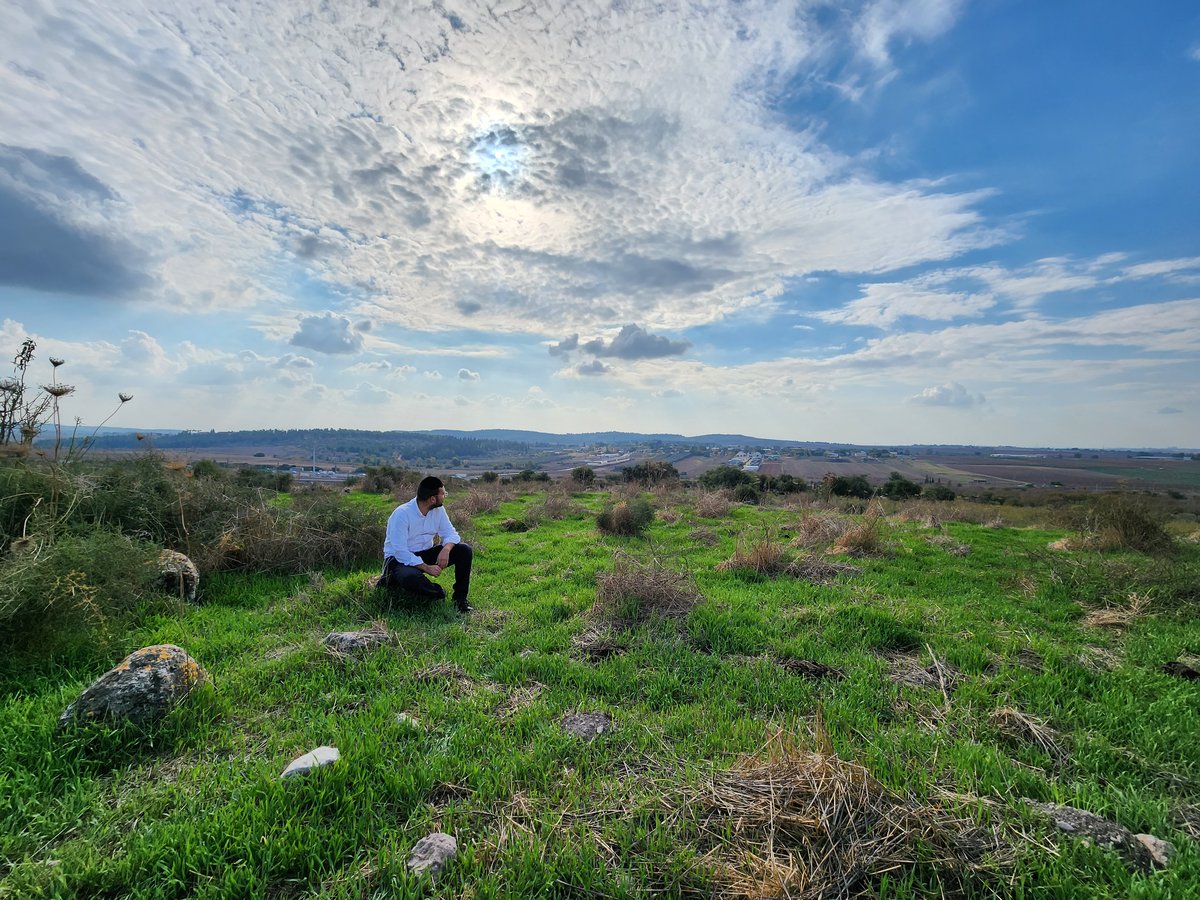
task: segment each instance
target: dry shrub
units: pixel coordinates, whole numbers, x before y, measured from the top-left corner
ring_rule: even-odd
[[[674,524],[682,520],[683,514],[679,508],[674,506],[669,506],[658,510],[658,518],[663,522],[667,524]]]
[[[267,573],[296,574],[322,568],[345,568],[368,562],[377,563],[384,538],[385,524],[381,515],[365,508],[343,504],[339,495],[315,495],[295,498],[292,508],[273,506],[263,502],[240,509],[227,521],[216,540],[199,548],[193,547],[192,558],[202,572],[223,569],[244,570]]]
[[[720,537],[716,532],[711,529],[705,528],[698,528],[689,533],[689,538],[696,543],[708,547],[715,547],[720,541]]]
[[[1088,627],[1123,628],[1145,613],[1149,605],[1149,596],[1133,592],[1128,596],[1128,604],[1123,607],[1112,607],[1093,611],[1083,618],[1083,624]]]
[[[796,530],[797,534],[792,543],[797,546],[811,548],[828,546],[836,541],[855,524],[845,516],[829,512],[815,512],[802,518]]]
[[[818,752],[801,750],[777,735],[760,757],[743,757],[731,770],[716,773],[710,782],[688,800],[703,812],[701,823],[706,840],[713,845],[704,858],[719,886],[719,897],[841,898],[855,895],[863,881],[921,860],[940,866],[978,870],[998,866],[1002,855],[999,837],[976,826],[969,818],[956,816],[937,806],[920,804],[885,787],[860,765],[842,760],[828,748]]]
[[[1145,498],[1122,492],[1116,492],[1102,496],[1096,501],[1087,519],[1087,527],[1091,537],[1090,544],[1097,550],[1130,550],[1147,553],[1161,553],[1169,551],[1173,546],[1170,536],[1164,527],[1161,512],[1154,510]]]
[[[874,515],[866,515],[858,522],[853,524],[840,535],[832,548],[836,552],[858,557],[880,556],[888,552],[889,548],[884,536],[881,517]]]
[[[638,497],[633,499],[624,500],[605,508],[596,518],[597,525],[602,533],[623,536],[639,536],[644,533],[654,518],[654,511],[649,502],[642,498]]]
[[[527,531],[529,526],[523,521],[509,517],[502,521],[499,526],[503,531],[515,533],[523,532]]]
[[[471,487],[462,495],[455,498],[450,508],[457,517],[462,515],[473,516],[490,512],[496,509],[500,502],[500,497],[496,491],[480,487]]]
[[[732,500],[728,491],[702,491],[697,494],[695,502],[695,513],[702,518],[723,518],[728,516],[732,506]]]
[[[791,562],[790,555],[784,547],[773,540],[772,533],[768,530],[758,539],[751,539],[744,535],[739,536],[733,557],[720,563],[717,567],[718,571],[741,570],[752,571],[762,575],[773,576],[785,574]]]
[[[571,498],[570,494],[558,490],[547,492],[544,501],[529,509],[529,511],[538,510],[535,514],[540,519],[546,519],[559,520],[578,513],[582,507]]]
[[[686,568],[671,568],[655,556],[643,562],[625,553],[617,553],[613,570],[597,577],[596,598],[591,610],[593,617],[616,624],[632,625],[656,617],[686,617],[701,598],[693,576]]]
[[[1031,743],[1036,745],[1048,754],[1055,757],[1060,756],[1062,751],[1059,741],[1060,735],[1043,720],[1011,707],[1004,707],[994,711],[989,717],[989,722],[1002,737],[1017,743]]]
[[[923,528],[936,529],[941,529],[943,520],[939,510],[931,503],[915,503],[904,506],[895,516],[900,522],[911,522],[920,524]]]

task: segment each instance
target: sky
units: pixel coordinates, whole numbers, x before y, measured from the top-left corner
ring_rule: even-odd
[[[730,432],[796,440],[1078,447],[1200,447],[1200,5],[1188,0],[1133,4],[1123,0],[804,0],[800,2],[591,0],[173,2],[8,0],[0,33],[0,353],[8,358],[28,336],[39,344],[33,373],[76,385],[63,410],[93,425],[133,394],[110,425],[186,429],[286,428],[616,430],[694,434]]]

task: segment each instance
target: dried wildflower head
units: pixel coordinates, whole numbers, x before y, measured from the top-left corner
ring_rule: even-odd
[[[51,356],[48,359],[52,366],[56,368],[64,364],[65,360],[61,358]]]
[[[119,392],[118,395],[119,399],[122,404],[130,401],[134,395],[123,392]]]
[[[11,393],[19,392],[20,384],[15,378],[5,378],[0,380],[0,392]]]
[[[75,391],[75,387],[72,385],[57,383],[59,384],[43,385],[42,388],[45,392],[56,398],[60,398]]]

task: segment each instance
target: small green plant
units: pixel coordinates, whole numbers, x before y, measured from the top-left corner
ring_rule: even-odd
[[[654,519],[654,510],[648,501],[642,498],[635,498],[619,502],[605,507],[596,517],[597,527],[605,534],[624,536],[638,536],[644,533]]]

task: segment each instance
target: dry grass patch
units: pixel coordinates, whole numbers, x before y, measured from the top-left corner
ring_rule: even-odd
[[[500,503],[500,498],[496,492],[481,488],[470,488],[462,495],[454,499],[450,509],[454,514],[456,522],[458,517],[464,515],[472,517],[494,511]]]
[[[888,666],[888,678],[895,683],[909,686],[939,689],[947,696],[962,680],[962,672],[955,667],[939,659],[930,651],[932,662],[924,665],[918,656],[902,653],[895,653],[884,656]]]
[[[1060,734],[1048,725],[1045,720],[1032,716],[1012,707],[1004,707],[994,711],[989,717],[989,722],[1001,736],[1015,743],[1030,743],[1039,747],[1048,754],[1056,758],[1062,756],[1062,748],[1060,744]]]
[[[858,557],[872,557],[885,555],[891,548],[885,537],[881,517],[868,514],[844,531],[837,539],[832,547],[832,551]]]
[[[807,548],[826,547],[839,540],[844,533],[854,526],[853,521],[845,516],[830,512],[815,512],[802,518],[796,529],[796,536],[793,541],[793,545]]]
[[[927,529],[942,529],[943,518],[932,505],[919,503],[905,506],[898,511],[895,517],[898,521],[918,524]]]
[[[778,666],[788,672],[802,677],[819,680],[823,679],[842,680],[845,676],[845,672],[841,667],[830,666],[813,660],[793,658],[776,658],[775,661]]]
[[[611,628],[604,626],[588,628],[573,637],[571,641],[572,648],[577,654],[593,661],[599,661],[624,652],[625,648]]]
[[[1082,622],[1086,627],[1101,628],[1124,628],[1136,619],[1144,615],[1149,605],[1149,596],[1133,592],[1129,594],[1127,606],[1122,607],[1113,607],[1092,611],[1083,618]]]
[[[632,625],[656,617],[679,618],[686,617],[702,597],[691,573],[685,567],[673,568],[655,556],[641,561],[627,553],[619,552],[616,557],[614,569],[597,577],[596,599],[591,609],[593,617],[616,624]]]
[[[723,518],[729,515],[732,505],[731,494],[727,491],[702,491],[697,495],[694,507],[696,515],[705,518]]]
[[[694,542],[703,546],[710,547],[716,546],[720,541],[720,537],[714,530],[707,528],[698,528],[689,533],[689,538]]]
[[[805,554],[790,563],[786,571],[788,575],[818,585],[827,585],[836,581],[839,577],[861,573],[862,569],[850,564]]]
[[[776,737],[759,756],[742,758],[729,771],[719,772],[688,803],[704,812],[701,822],[705,837],[713,846],[703,858],[719,887],[716,897],[842,898],[857,894],[867,880],[914,863],[918,859],[943,867],[974,870],[995,869],[1008,861],[997,834],[977,827],[970,819],[892,792],[861,766],[841,759],[827,747],[819,752],[801,750],[785,738]]]
[[[450,663],[439,663],[424,668],[415,673],[414,680],[420,683],[429,683],[437,681],[441,681],[462,691],[469,689],[474,684],[474,680],[466,671],[456,664]]]
[[[721,571],[739,570],[750,571],[763,575],[772,577],[785,574],[791,562],[791,556],[785,547],[774,540],[772,534],[769,530],[756,540],[745,536],[739,536],[733,557],[718,564],[717,569]]]

